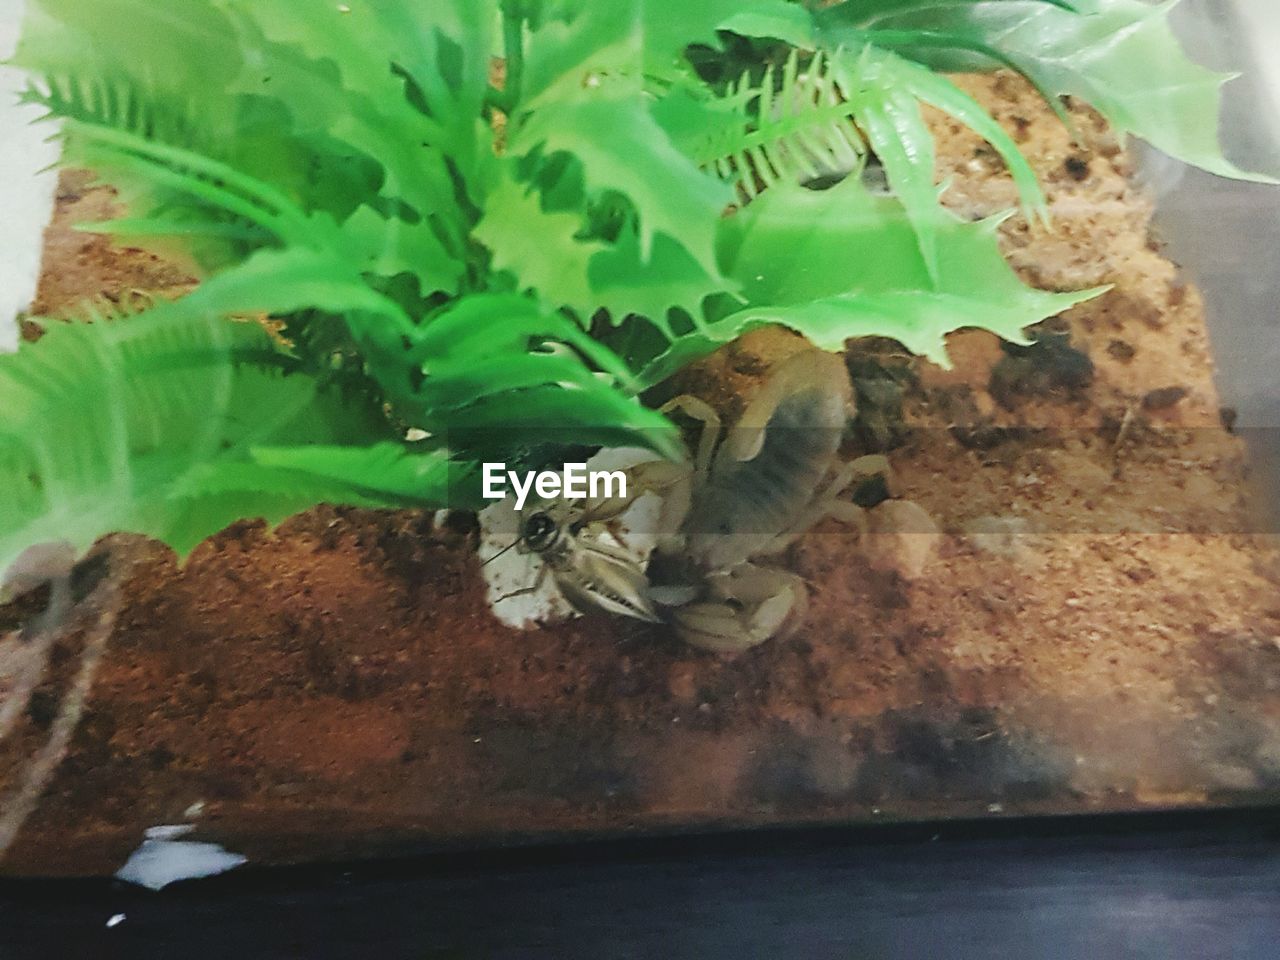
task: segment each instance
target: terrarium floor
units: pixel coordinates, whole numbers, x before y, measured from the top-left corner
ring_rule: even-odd
[[[1060,327],[1093,366],[1090,380],[1075,353],[1012,361],[993,337],[973,332],[953,337],[953,371],[912,362],[904,445],[889,453],[900,497],[922,505],[939,532],[858,536],[830,522],[797,543],[788,560],[813,586],[807,619],[794,634],[729,660],[683,648],[664,630],[601,616],[522,632],[503,627],[489,612],[466,518],[437,529],[429,516],[320,508],[271,532],[247,522],[201,546],[182,569],[164,548],[120,541],[132,563],[82,722],[0,870],[11,875],[112,873],[152,826],[195,816],[197,839],[217,840],[256,863],[383,854],[504,839],[745,825],[1189,806],[1280,799],[1280,611],[1275,544],[1246,509],[1244,447],[1223,424],[1200,297],[1149,237],[1150,202],[1130,182],[1129,160],[1089,113],[1077,112],[1087,143],[1075,146],[1019,82],[998,78],[966,81],[1026,147],[1048,185],[1057,232],[1030,232],[1020,216],[1002,227],[1009,256],[1028,281],[1051,289],[1113,283],[1110,293],[1069,313]],[[65,311],[86,297],[179,292],[189,283],[180,269],[68,228],[99,217],[111,198],[73,174],[64,178],[37,310]],[[985,215],[1014,205],[1013,191],[989,149],[940,120],[941,173],[956,177],[948,199],[963,215]],[[83,629],[59,641],[51,675],[29,703],[22,733],[2,746],[0,783],[16,784],[50,733],[85,644]],[[16,628],[23,607],[0,611],[0,629]]]

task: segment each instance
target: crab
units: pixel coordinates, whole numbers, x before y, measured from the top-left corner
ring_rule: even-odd
[[[517,513],[501,503],[482,514],[482,557],[494,612],[517,627],[592,610],[670,626],[681,640],[705,650],[729,654],[749,649],[796,626],[804,616],[808,584],[774,560],[822,518],[832,516],[865,531],[864,512],[843,494],[861,475],[860,463],[842,464],[838,447],[853,406],[851,385],[842,358],[804,344],[774,366],[730,426],[707,401],[686,392],[662,406],[664,412],[687,423],[693,451],[681,462],[657,461],[637,450],[605,450],[588,465],[627,470],[629,495],[603,500],[537,502]]]
[[[538,591],[548,571],[562,595],[579,611],[592,608],[644,620],[667,622],[681,639],[697,648],[722,653],[741,652],[775,637],[802,620],[809,590],[801,577],[770,561],[824,517],[831,516],[864,530],[864,512],[842,494],[859,476],[858,464],[841,464],[837,451],[852,408],[852,389],[842,360],[831,354],[807,346],[778,363],[730,427],[707,401],[687,393],[677,396],[661,409],[690,422],[697,438],[685,462],[643,461],[629,466],[629,497],[599,502],[535,504],[519,517],[518,553],[539,556],[543,563],[533,586],[502,598]],[[651,509],[637,525],[634,504],[649,500]],[[630,520],[629,530],[618,530],[617,519]]]
[[[809,592],[802,577],[771,562],[822,518],[833,517],[864,531],[864,511],[842,495],[859,476],[859,464],[843,464],[838,457],[842,434],[853,407],[851,383],[841,357],[806,347],[778,364],[732,426],[725,427],[714,407],[693,395],[679,395],[664,406],[664,412],[682,415],[700,426],[695,451],[684,477],[665,491],[671,533],[660,535],[646,572],[654,605],[684,641],[700,649],[723,653],[741,652],[775,637],[802,620]]]

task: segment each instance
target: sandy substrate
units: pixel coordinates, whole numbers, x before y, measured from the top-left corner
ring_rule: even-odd
[[[1147,808],[1280,799],[1280,611],[1275,544],[1243,506],[1245,453],[1217,399],[1201,301],[1149,236],[1150,203],[1131,184],[1127,157],[1089,113],[1076,111],[1085,142],[1077,146],[1019,82],[998,78],[965,81],[1025,146],[1049,189],[1057,232],[1032,234],[1019,216],[1003,227],[1008,256],[1028,281],[1052,290],[1113,283],[1111,292],[1042,327],[1039,347],[1019,352],[980,332],[952,337],[955,369],[945,372],[878,343],[856,344],[849,358],[862,406],[846,455],[889,447],[895,498],[870,511],[878,534],[862,537],[831,521],[812,531],[784,559],[812,584],[808,618],[795,633],[731,660],[693,652],[663,629],[600,616],[523,633],[502,627],[488,611],[474,554],[476,531],[465,517],[436,529],[428,516],[319,508],[272,533],[247,522],[201,546],[182,571],[163,548],[120,542],[132,562],[102,665],[70,749],[2,865],[11,875],[113,872],[152,825],[196,817],[198,834],[260,862],[384,853],[505,838],[749,824]],[[180,292],[188,283],[180,270],[65,229],[70,222],[97,218],[109,198],[66,177],[49,243],[39,309],[65,312],[85,297]],[[948,202],[974,218],[1014,205],[1015,194],[988,147],[940,119],[941,174],[956,177]],[[75,629],[56,643],[50,673],[0,757],[0,782],[14,783],[49,735],[85,640]],[[923,506],[937,531],[901,533],[906,500]],[[0,611],[0,630],[17,629],[40,605],[38,597]],[[80,586],[93,605],[93,568]]]

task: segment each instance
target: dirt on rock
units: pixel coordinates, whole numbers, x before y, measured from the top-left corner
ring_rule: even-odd
[[[1076,144],[1023,83],[1004,75],[961,80],[1018,139],[1047,185],[1055,231],[1034,230],[1018,215],[1000,228],[1009,258],[1026,280],[1049,290],[1111,285],[1108,293],[1038,327],[1029,349],[974,331],[951,337],[952,370],[943,370],[880,341],[850,345],[849,363],[861,405],[845,454],[885,453],[892,468],[866,535],[827,520],[794,546],[784,561],[811,584],[809,614],[797,632],[730,659],[695,652],[658,627],[600,616],[516,632],[489,613],[469,518],[318,508],[272,531],[247,521],[201,545],[183,567],[162,547],[113,537],[128,565],[106,652],[69,750],[2,864],[8,874],[83,874],[115,871],[151,825],[181,821],[199,803],[198,832],[260,862],[372,855],[505,839],[758,824],[1164,807],[1280,798],[1280,603],[1276,541],[1245,505],[1246,450],[1223,424],[1201,297],[1150,239],[1151,202],[1133,182],[1129,156],[1091,112],[1073,109],[1084,142]],[[103,216],[111,197],[67,176],[50,236],[38,312],[63,314],[87,299],[180,294],[191,281],[168,263],[67,228]],[[948,119],[932,115],[950,207],[975,220],[1017,205],[1015,190],[988,146]],[[16,783],[48,738],[90,630],[86,625],[59,639],[48,675],[0,757],[0,777]],[[0,611],[0,628],[18,631],[40,604]],[[748,377],[754,367],[741,348],[725,365]]]

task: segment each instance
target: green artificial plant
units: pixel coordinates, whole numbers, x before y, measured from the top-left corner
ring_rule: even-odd
[[[33,79],[27,96],[61,122],[65,164],[89,167],[119,191],[128,215],[92,228],[142,243],[178,244],[203,273],[196,291],[138,312],[73,323],[43,321],[44,336],[0,360],[0,573],[31,544],[67,539],[80,551],[111,530],[150,534],[183,552],[239,517],[279,519],[320,502],[391,507],[474,506],[481,458],[552,462],[566,445],[638,444],[677,457],[678,435],[644,400],[646,390],[755,325],[781,323],[834,352],[850,338],[877,334],[944,363],[944,335],[960,327],[983,327],[1006,338],[1097,293],[1049,293],[1023,286],[998,252],[995,221],[964,222],[942,208],[921,103],[941,108],[985,137],[1005,161],[1031,218],[1048,219],[1033,170],[1003,128],[940,71],[1012,68],[1029,78],[1057,111],[1066,93],[1093,103],[1115,125],[1188,162],[1235,177],[1216,140],[1220,77],[1188,62],[1167,26],[1169,7],[1132,0],[859,0],[811,5],[774,0],[31,0],[16,61]],[[863,182],[868,163],[883,168],[888,193]]]

